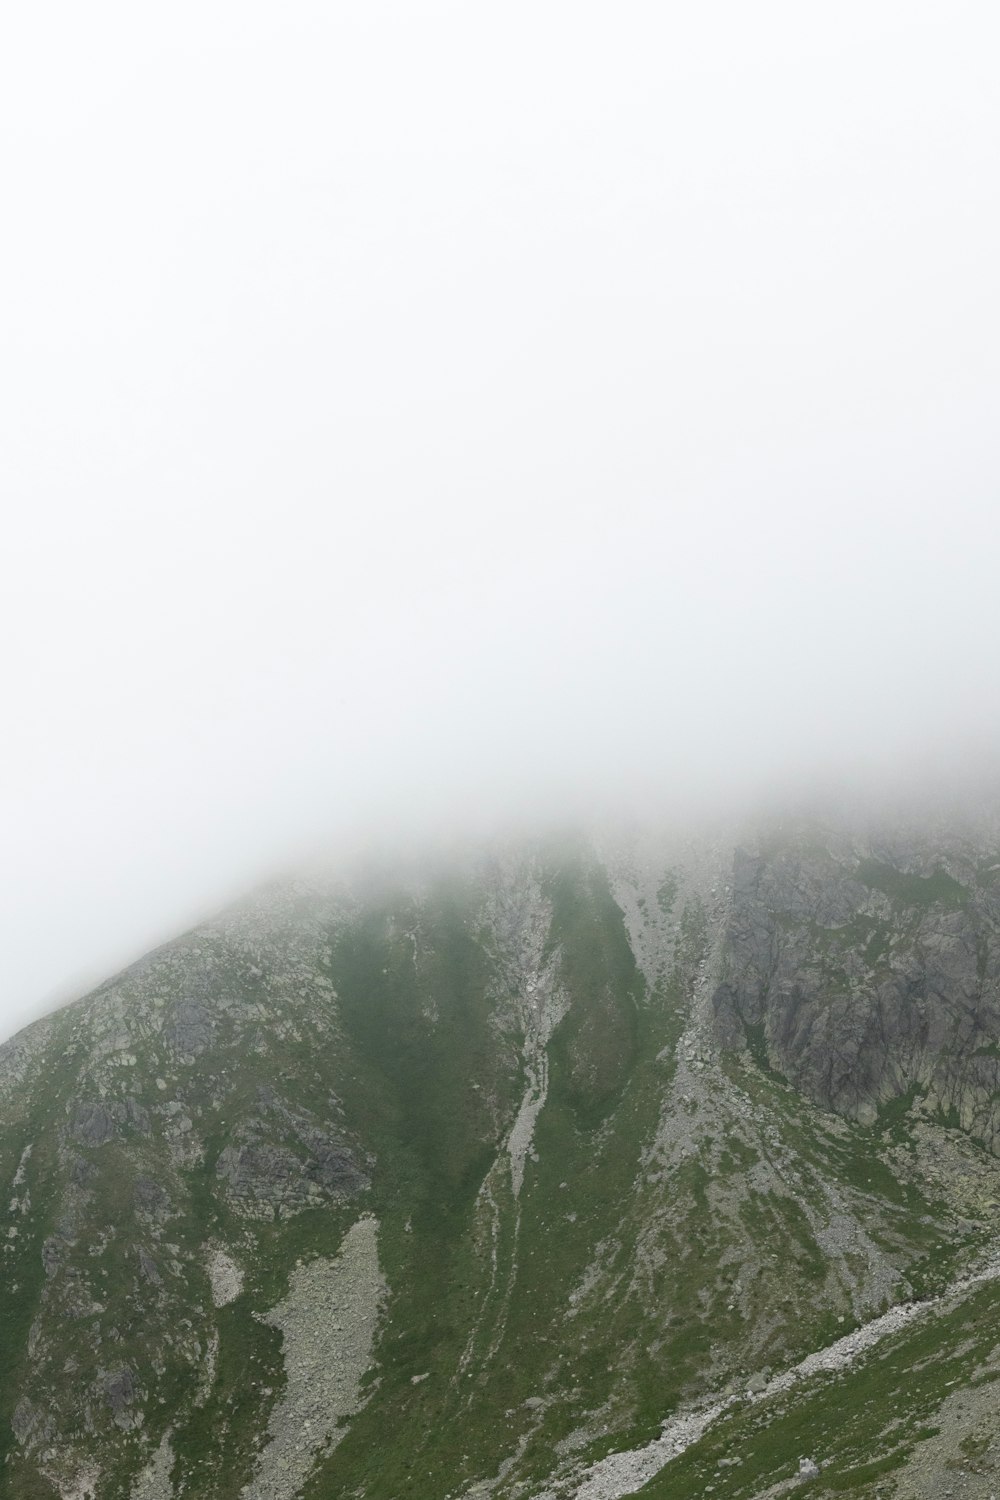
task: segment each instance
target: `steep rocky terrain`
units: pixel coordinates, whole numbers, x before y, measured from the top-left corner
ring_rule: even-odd
[[[989,1399],[1000,1368],[1000,1163],[994,1153],[1000,1121],[1000,834],[982,817],[971,824],[788,823],[734,836],[548,840],[393,872],[278,886],[180,939],[0,1048],[0,1169],[8,1185],[0,1277],[0,1492],[26,1500],[322,1500],[487,1500],[616,1496],[912,1495],[1000,1493]]]
[[[731,1044],[743,1035],[760,1046],[794,1085],[824,1107],[871,1124],[881,1108],[905,1095],[992,1145],[1000,1127],[1000,1047],[1000,964],[996,950],[1000,907],[1000,865],[996,845],[976,835],[893,828],[865,841],[840,831],[810,829],[736,853],[725,974],[717,999],[722,1039]]]

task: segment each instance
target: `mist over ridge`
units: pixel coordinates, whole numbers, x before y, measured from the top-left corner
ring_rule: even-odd
[[[634,1],[175,0],[167,7],[49,0],[7,9],[0,52],[0,494],[0,1500],[762,1500],[998,1499],[1000,1488],[1000,874],[1000,8],[990,0]]]
[[[0,68],[10,233],[1,249],[9,324],[0,408],[9,504],[0,607],[6,649],[0,1030],[6,1030],[318,847],[635,815],[699,816],[833,788],[976,781],[1000,745],[997,443],[1000,217],[994,145],[1000,120],[987,62],[1000,40],[990,7],[850,3],[825,17],[780,1],[699,9],[515,4],[492,17],[446,1],[345,9],[180,4],[155,21],[110,0],[93,10],[19,14]]]

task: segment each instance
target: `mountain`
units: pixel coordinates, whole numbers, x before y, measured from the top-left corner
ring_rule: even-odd
[[[923,1496],[1000,1494],[994,1382],[1000,1374],[1000,821],[976,818],[789,819],[730,834],[544,838],[337,880],[324,876],[278,884],[157,951],[82,1000],[33,1025],[0,1049],[0,1173],[8,1186],[0,1268],[0,1493],[22,1500],[560,1500],[620,1497]]]

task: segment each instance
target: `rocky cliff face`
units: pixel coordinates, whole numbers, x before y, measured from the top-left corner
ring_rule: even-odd
[[[736,850],[722,982],[716,996],[719,1035],[725,1046],[747,1042],[797,1087],[824,1107],[868,1123],[904,1099],[994,1145],[1000,1128],[1000,901],[1000,844],[986,828],[977,832],[884,830],[862,834],[815,827]]]
[[[795,1427],[790,1370],[800,1369],[821,1432],[825,1386],[886,1339],[923,1338],[921,1316],[880,1322],[891,1308],[938,1296],[992,1242],[1000,1199],[993,1100],[1000,1039],[994,948],[1000,893],[990,834],[795,828],[741,842],[643,837],[502,849],[444,867],[277,888],[191,933],[0,1049],[0,1163],[8,1217],[0,1254],[0,1492],[26,1500],[275,1500],[615,1496],[658,1485],[669,1462],[671,1495],[752,1496],[818,1478],[781,1445],[751,1461],[754,1432]],[[928,1389],[887,1414],[903,1469],[942,1390]],[[819,1467],[847,1490],[859,1462],[831,1436]],[[963,1338],[937,1312],[938,1345],[923,1347],[921,1368],[936,1370]],[[719,1423],[743,1445],[730,1462],[712,1448]],[[956,1329],[970,1296],[988,1297],[990,1281],[956,1297]],[[814,1357],[849,1336],[848,1361]],[[987,1341],[993,1315],[978,1308],[976,1337]]]

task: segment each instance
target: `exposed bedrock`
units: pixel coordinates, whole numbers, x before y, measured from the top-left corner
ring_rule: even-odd
[[[1000,1128],[1000,860],[990,841],[810,837],[800,834],[735,852],[732,907],[724,947],[721,981],[714,995],[715,1025],[725,1046],[749,1045],[755,1055],[822,1106],[869,1124],[891,1101],[906,1099],[986,1140],[995,1150]]]

